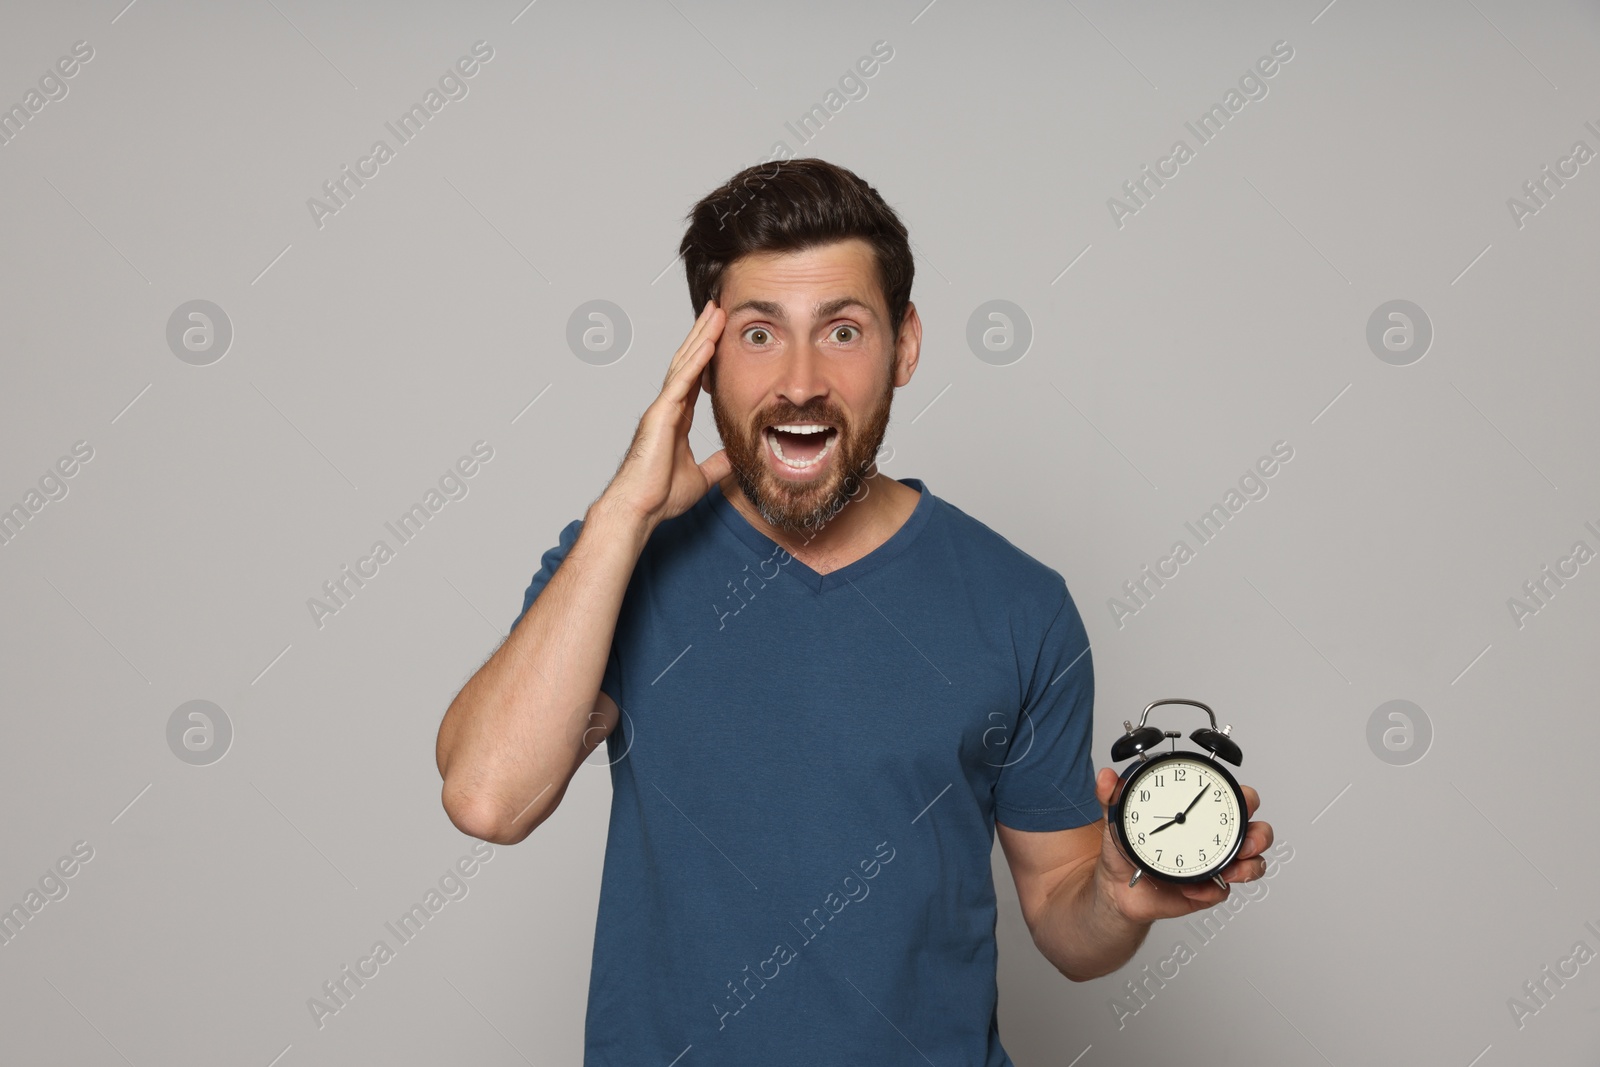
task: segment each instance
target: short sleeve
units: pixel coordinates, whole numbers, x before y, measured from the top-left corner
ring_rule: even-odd
[[[1092,661],[1087,634],[1073,600],[1063,584],[1063,602],[1043,634],[1017,727],[994,789],[996,820],[1010,828],[1028,831],[1051,831],[1084,826],[1103,816],[1095,792],[1092,756],[1094,683]]]
[[[579,536],[584,520],[576,519],[571,522],[560,532],[557,545],[546,551],[541,558],[541,566],[532,579],[525,593],[523,607],[507,634],[513,632],[553,576]],[[621,667],[617,647],[617,641],[615,633],[600,687],[620,708],[622,704]],[[619,619],[618,632],[622,628]]]

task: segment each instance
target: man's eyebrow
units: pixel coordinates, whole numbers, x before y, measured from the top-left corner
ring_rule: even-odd
[[[756,299],[748,299],[740,303],[728,311],[729,318],[747,310],[781,321],[787,321],[783,307],[775,302]],[[872,317],[875,313],[871,306],[856,297],[847,296],[820,303],[814,308],[814,317],[819,318],[829,317],[848,307],[858,307]]]

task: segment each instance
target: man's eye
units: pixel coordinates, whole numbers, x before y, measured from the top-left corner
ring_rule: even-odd
[[[768,338],[768,333],[764,328],[756,327],[746,332],[745,338],[756,344],[765,344]]]
[[[847,342],[854,339],[859,336],[859,332],[854,326],[842,325],[835,328],[834,333],[835,339]],[[837,337],[840,331],[848,331],[851,335],[850,337],[842,338]]]

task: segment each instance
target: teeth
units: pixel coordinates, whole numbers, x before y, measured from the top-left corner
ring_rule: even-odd
[[[824,424],[781,424],[770,428],[792,433],[808,434],[828,431],[833,428]]]
[[[765,436],[776,457],[786,465],[797,470],[805,470],[818,464],[830,454],[836,435],[830,436],[824,446],[814,458],[808,462],[787,458],[775,433],[769,431]],[[786,432],[809,433],[832,430],[832,427],[822,426],[802,426],[798,428],[790,425],[773,426],[770,430],[782,430]]]

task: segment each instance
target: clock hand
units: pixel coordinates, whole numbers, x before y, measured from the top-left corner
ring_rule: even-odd
[[[1186,808],[1168,821],[1150,832],[1152,834],[1160,832],[1170,826],[1183,821],[1185,817],[1205,794],[1208,786],[1202,779],[1202,787],[1199,793],[1189,804]]]

